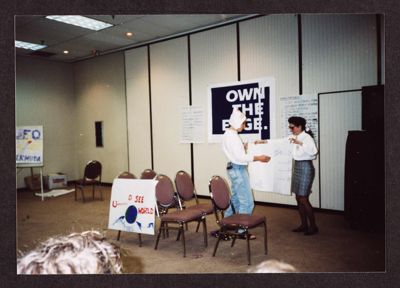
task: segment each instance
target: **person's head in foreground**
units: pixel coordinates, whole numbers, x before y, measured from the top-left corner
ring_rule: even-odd
[[[73,233],[67,236],[59,236],[51,238],[43,242],[34,250],[30,251],[17,260],[17,274],[117,274],[122,273],[122,265],[119,247],[106,241],[105,237],[100,233],[96,231],[87,231],[80,233]]]
[[[268,261],[264,261],[256,266],[256,267],[251,268],[247,271],[250,273],[284,273],[297,272],[297,270],[291,265],[287,263],[281,261],[275,260],[266,260]]]

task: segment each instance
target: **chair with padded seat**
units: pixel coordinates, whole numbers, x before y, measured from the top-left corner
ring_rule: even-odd
[[[133,174],[129,172],[125,171],[123,172],[122,172],[116,177],[119,179],[137,179],[137,177]],[[139,247],[142,247],[142,242],[141,233],[136,233],[138,234],[139,242]],[[121,231],[121,230],[118,231],[117,240],[118,242],[120,239]]]
[[[157,250],[160,238],[162,232],[172,229],[178,230],[177,242],[182,235],[183,253],[183,257],[186,257],[186,250],[185,233],[184,224],[191,222],[202,222],[203,224],[204,244],[207,248],[207,234],[206,221],[205,217],[201,211],[193,209],[176,210],[172,212],[168,212],[169,208],[172,208],[175,202],[174,195],[174,189],[173,184],[171,180],[168,176],[164,175],[157,175],[156,179],[158,182],[156,186],[156,199],[158,206],[165,207],[165,213],[159,214],[160,220],[160,226],[158,230],[155,247],[155,250]],[[168,224],[177,224],[177,227],[172,227]]]
[[[140,177],[140,179],[154,179],[157,175],[155,171],[151,169],[145,169],[142,173]]]
[[[84,174],[83,178],[76,181],[75,182],[75,201],[77,201],[77,193],[78,187],[81,191],[82,199],[83,204],[85,202],[84,191],[84,187],[87,186],[92,186],[92,197],[94,201],[95,186],[97,185],[101,185],[102,166],[100,162],[95,160],[90,160],[86,165],[84,170]],[[98,189],[100,190],[100,199],[103,200],[102,195],[102,189]]]
[[[183,203],[183,201],[187,202],[195,199],[195,204],[190,206],[186,205],[185,209],[196,209],[202,211],[203,215],[208,215],[213,213],[213,207],[212,203],[199,203],[196,191],[191,176],[186,172],[181,170],[176,173],[175,179],[175,184],[177,191],[178,196],[178,200]],[[196,229],[196,233],[199,228],[199,224]],[[185,207],[182,204],[181,207]]]
[[[247,255],[248,265],[251,265],[250,238],[249,229],[251,229],[260,226],[264,226],[264,250],[265,256],[268,252],[266,216],[253,214],[238,214],[234,211],[233,215],[224,218],[224,211],[231,205],[230,190],[228,185],[225,179],[219,176],[213,176],[209,183],[209,190],[214,208],[217,225],[219,226],[218,237],[213,253],[213,258],[215,255],[220,241],[223,237],[228,236],[232,238],[231,247],[234,246],[236,238],[244,236],[247,242]],[[242,233],[238,233],[239,228],[245,231]]]

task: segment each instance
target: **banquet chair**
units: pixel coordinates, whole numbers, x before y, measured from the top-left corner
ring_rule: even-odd
[[[160,226],[158,230],[156,242],[155,246],[155,250],[157,250],[161,234],[164,231],[168,231],[169,229],[173,229],[178,230],[177,242],[182,234],[183,257],[186,257],[186,250],[185,233],[184,224],[191,222],[203,222],[203,228],[204,244],[207,248],[207,234],[206,221],[205,217],[201,211],[193,209],[178,210],[168,213],[168,208],[173,207],[174,203],[175,203],[173,183],[169,177],[165,175],[157,175],[156,179],[158,182],[156,186],[156,199],[158,206],[165,207],[166,214],[159,214],[160,220]],[[168,224],[176,224],[177,226],[172,227]]]
[[[267,232],[266,217],[262,215],[252,214],[238,214],[234,211],[233,215],[224,218],[224,211],[231,205],[230,192],[229,187],[225,179],[219,176],[213,176],[209,183],[209,190],[213,204],[216,221],[220,229],[219,228],[218,238],[213,251],[213,257],[215,256],[220,240],[227,235],[232,238],[231,247],[234,246],[236,238],[244,235],[247,242],[247,255],[248,265],[251,265],[250,236],[247,230],[260,226],[264,226],[264,250],[265,256],[268,252],[267,239]],[[243,229],[244,233],[238,233],[238,229]]]
[[[142,173],[140,177],[140,179],[154,179],[157,175],[155,171],[151,169],[145,169]]]
[[[76,181],[75,182],[75,201],[77,201],[77,189],[79,188],[81,191],[82,196],[82,200],[83,204],[85,202],[84,193],[84,187],[87,186],[92,186],[92,197],[94,201],[95,186],[97,185],[101,185],[101,180],[102,166],[100,162],[95,160],[90,160],[86,165],[84,170],[84,174],[83,178]],[[100,199],[103,200],[102,195],[102,190],[100,187]]]
[[[178,201],[182,202],[184,201],[186,202],[195,199],[195,204],[189,206],[185,205],[187,209],[196,209],[201,211],[204,215],[208,215],[213,213],[213,206],[210,202],[209,204],[205,203],[199,203],[196,191],[192,179],[188,173],[182,170],[177,172],[175,179],[175,184],[177,191],[178,197]],[[196,232],[198,232],[199,224],[196,229]],[[183,207],[182,203],[180,207]]]

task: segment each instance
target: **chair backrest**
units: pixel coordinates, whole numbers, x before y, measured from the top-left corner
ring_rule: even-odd
[[[158,174],[156,178],[158,182],[155,189],[155,194],[157,202],[162,206],[166,208],[170,207],[171,206],[175,203],[174,194],[174,189],[173,184],[171,180],[168,176],[162,174]]]
[[[230,205],[230,192],[229,187],[225,179],[219,176],[214,176],[210,179],[209,186],[209,190],[211,197],[215,210],[223,211],[227,209]]]
[[[93,180],[99,177],[101,178],[102,166],[100,162],[95,160],[90,160],[86,165],[84,172],[84,178],[88,179]]]
[[[129,172],[125,171],[123,172],[121,172],[117,177],[117,178],[124,179],[137,179],[135,175]]]
[[[181,198],[185,201],[188,201],[192,199],[192,198],[196,198],[197,203],[197,199],[193,182],[189,174],[182,170],[177,172],[175,179],[175,183],[178,195]]]
[[[145,169],[142,173],[140,179],[154,179],[156,176],[157,175],[155,171],[151,169]]]

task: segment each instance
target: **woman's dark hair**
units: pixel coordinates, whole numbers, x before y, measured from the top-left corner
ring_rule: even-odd
[[[314,137],[313,133],[308,127],[306,130],[306,121],[303,117],[293,116],[288,119],[288,123],[292,124],[297,127],[301,126],[302,131],[304,131],[312,137]]]

